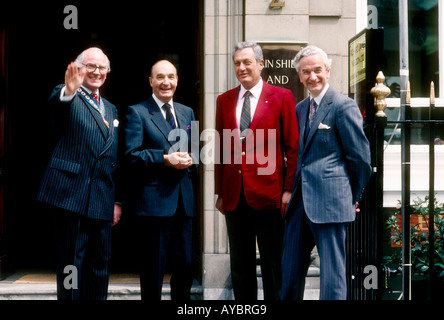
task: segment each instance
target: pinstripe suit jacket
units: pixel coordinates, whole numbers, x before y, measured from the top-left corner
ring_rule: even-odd
[[[115,200],[115,174],[118,142],[117,111],[115,106],[103,98],[106,118],[110,126],[109,130],[98,111],[82,99],[78,92],[72,101],[66,102],[60,101],[60,92],[63,84],[55,88],[49,99],[53,124],[55,141],[55,147],[44,175],[37,198],[41,202],[91,218],[106,220],[112,220]]]
[[[298,188],[302,188],[302,193],[305,212],[311,221],[317,223],[330,223],[349,222],[354,220],[356,215],[354,203],[360,200],[365,186],[370,178],[371,172],[369,143],[363,131],[363,120],[358,107],[353,100],[337,92],[330,87],[323,98],[319,106],[313,123],[305,140],[305,131],[308,126],[309,98],[305,99],[297,105],[296,110],[300,135],[298,162],[292,198],[289,204],[287,214],[296,207],[292,202]]]

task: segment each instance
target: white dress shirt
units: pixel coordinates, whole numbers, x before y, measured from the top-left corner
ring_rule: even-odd
[[[260,97],[263,86],[263,81],[262,79],[251,89],[249,90],[245,89],[241,84],[238,99],[236,107],[236,118],[238,129],[240,126],[240,118],[241,116],[244,99],[244,95],[246,91],[250,91],[252,95],[250,97],[250,107],[251,123],[253,120],[254,114],[258,103],[259,97]],[[240,128],[239,131],[240,133]]]
[[[166,112],[164,108],[162,108],[165,103],[163,102],[154,95],[156,94],[152,94],[152,96],[156,103],[160,109],[165,119],[166,119]],[[175,122],[176,124],[177,129],[178,127],[177,118],[175,112],[172,98],[168,103],[171,107],[171,111],[174,117]]]

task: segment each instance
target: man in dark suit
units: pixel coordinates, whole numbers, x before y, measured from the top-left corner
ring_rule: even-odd
[[[121,213],[120,205],[115,204],[115,178],[118,138],[118,120],[116,107],[99,95],[99,89],[105,81],[111,66],[106,55],[99,48],[89,48],[80,54],[76,60],[68,66],[65,75],[65,84],[56,87],[49,99],[55,140],[55,147],[44,175],[37,198],[40,201],[48,205],[55,212],[58,244],[57,291],[58,299],[76,300],[81,299],[106,299],[108,290],[111,226],[119,221]]]
[[[225,215],[229,240],[230,252],[231,274],[235,299],[240,300],[257,300],[256,251],[256,239],[259,248],[264,294],[266,300],[280,299],[281,271],[280,267],[282,248],[283,226],[282,216],[291,195],[296,167],[298,144],[298,135],[296,119],[294,112],[295,100],[290,90],[269,85],[263,81],[260,74],[264,66],[263,54],[259,45],[253,42],[244,42],[236,45],[233,52],[234,69],[241,85],[226,92],[217,98],[216,129],[221,139],[219,151],[220,164],[215,166],[215,193],[219,195],[215,207]]]
[[[282,299],[303,299],[305,278],[309,265],[311,251],[316,244],[320,259],[320,299],[332,300],[346,299],[346,254],[345,241],[347,226],[354,220],[362,193],[371,175],[369,144],[363,130],[363,119],[358,107],[353,100],[333,90],[328,83],[331,63],[324,51],[316,47],[309,46],[301,50],[295,58],[295,64],[300,80],[309,91],[311,95],[297,105],[296,110],[300,135],[298,160],[293,193],[287,209],[284,242],[284,251],[282,259],[282,274],[283,278]]]
[[[173,100],[178,81],[177,70],[169,61],[162,60],[153,65],[149,79],[153,94],[149,99],[128,108],[124,124],[124,155],[126,171],[125,178],[128,182],[127,193],[127,203],[130,211],[137,216],[137,222],[140,249],[141,269],[140,273],[142,299],[160,300],[163,280],[166,268],[167,256],[171,256],[171,298],[175,300],[189,300],[192,281],[192,219],[195,215],[195,201],[191,176],[195,169],[196,162],[191,158],[191,127],[195,117],[192,109]]]

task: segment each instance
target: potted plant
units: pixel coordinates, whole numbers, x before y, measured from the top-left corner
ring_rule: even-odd
[[[430,271],[429,268],[429,197],[425,195],[424,199],[418,198],[414,200],[411,206],[411,247],[412,279],[412,298],[418,297],[427,298],[427,292],[417,292],[421,290],[415,287],[424,287],[427,291],[427,278]],[[436,286],[438,288],[435,292],[442,295],[444,288],[444,203],[438,204],[436,198],[434,198],[435,217],[434,222],[435,237],[434,242],[434,269],[437,281]],[[402,242],[401,217],[401,201],[398,201],[395,213],[388,218],[386,222],[387,229],[391,232],[390,240],[394,249],[392,254],[384,257],[384,265],[397,270],[401,270],[402,262]]]

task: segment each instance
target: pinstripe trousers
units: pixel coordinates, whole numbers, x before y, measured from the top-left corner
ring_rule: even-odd
[[[54,208],[57,243],[57,298],[60,300],[106,300],[108,290],[111,241],[111,221],[88,218],[62,209]]]
[[[284,249],[282,257],[282,292],[281,296],[282,300],[302,300],[304,295],[305,280],[310,262],[310,254],[315,245],[316,245],[320,259],[320,300],[345,300],[347,296],[346,269],[346,250],[345,243],[346,233],[349,223],[329,223],[319,224],[311,222],[308,218],[305,212],[300,187],[292,202],[296,203],[294,209],[287,213],[284,237]]]

